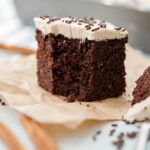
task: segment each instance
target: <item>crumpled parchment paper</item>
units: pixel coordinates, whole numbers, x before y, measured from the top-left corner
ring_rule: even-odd
[[[127,88],[126,93],[122,96],[117,98],[113,98],[101,101],[91,102],[80,102],[68,103],[64,101],[64,97],[59,96],[55,96],[47,92],[38,86],[37,78],[36,73],[36,59],[35,55],[27,56],[13,57],[10,59],[0,60],[0,94],[4,99],[9,106],[14,108],[22,112],[31,117],[37,121],[41,123],[50,124],[60,124],[65,125],[71,127],[76,127],[84,121],[87,120],[99,120],[103,121],[116,120],[120,120],[123,114],[129,109],[130,105],[129,100],[131,100],[131,93],[135,85],[135,81],[139,77],[146,67],[150,65],[150,58],[144,56],[141,52],[134,50],[128,46],[126,51],[127,55],[125,65],[126,65],[127,79]],[[87,103],[89,106],[88,108]]]

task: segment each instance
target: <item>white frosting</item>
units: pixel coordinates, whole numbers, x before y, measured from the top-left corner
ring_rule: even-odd
[[[49,18],[45,18],[37,17],[38,18],[34,18],[35,25],[37,29],[38,29],[45,35],[52,33],[55,35],[61,34],[68,38],[76,39],[80,39],[84,41],[87,37],[88,40],[94,40],[99,41],[109,39],[119,39],[127,37],[128,33],[127,31],[122,29],[118,30],[114,29],[117,28],[113,25],[107,22],[105,22],[106,26],[106,28],[99,28],[98,30],[92,31],[92,30],[97,28],[101,26],[99,24],[103,21],[99,20],[93,20],[96,22],[90,27],[92,28],[88,30],[84,27],[89,24],[82,22],[80,26],[78,21],[76,22],[67,23],[64,21],[69,21],[72,19],[70,18],[64,18],[48,23],[49,22]]]
[[[133,107],[129,109],[127,113],[124,115],[124,119],[130,122],[133,122],[134,120],[141,121],[145,120],[146,118],[150,119],[150,97],[147,98],[147,99],[140,102],[141,103],[136,103]]]

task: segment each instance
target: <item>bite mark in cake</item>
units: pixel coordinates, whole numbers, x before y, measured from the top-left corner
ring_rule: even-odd
[[[34,19],[36,27],[36,37],[38,44],[37,60],[38,70],[38,77],[39,85],[46,90],[53,94],[60,95],[68,97],[68,101],[75,101],[76,99],[80,101],[89,101],[100,100],[113,97],[117,97],[121,95],[125,90],[126,83],[125,82],[125,68],[124,64],[125,56],[125,45],[128,39],[128,35],[127,31],[123,28],[118,28],[107,22],[99,20],[95,20],[92,18],[75,18],[71,17],[65,18],[60,18],[43,16]]]

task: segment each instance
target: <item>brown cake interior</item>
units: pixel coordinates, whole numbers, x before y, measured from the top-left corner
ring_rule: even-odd
[[[132,101],[132,105],[133,105],[140,102],[144,100],[148,97],[150,96],[150,67],[148,67],[144,72],[142,76],[140,76],[138,80],[136,82],[136,86],[133,92],[133,97],[134,97]]]
[[[71,39],[67,38],[62,35],[55,36],[54,34],[49,34],[45,36],[42,35],[41,31],[37,30],[36,38],[39,46],[37,54],[38,74],[39,85],[46,90],[54,94],[66,96],[68,97],[68,101],[74,101],[76,98],[80,101],[89,101],[106,99],[107,98],[120,96],[125,90],[125,68],[124,64],[125,56],[125,44],[127,41],[127,37],[123,39],[117,39],[101,41],[92,41],[86,40],[83,42],[78,39]]]

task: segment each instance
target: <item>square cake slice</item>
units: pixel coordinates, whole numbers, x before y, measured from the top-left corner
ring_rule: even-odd
[[[90,18],[76,18],[72,17],[62,18],[43,16],[41,17],[34,18],[36,29],[36,38],[38,43],[37,60],[37,65],[38,73],[37,71],[39,85],[44,89],[52,93],[57,95],[66,96],[68,101],[88,101],[101,100],[103,99],[117,97],[123,94],[126,85],[125,80],[125,68],[124,64],[125,56],[125,45],[128,40],[128,32],[123,28],[115,26],[107,22]]]

